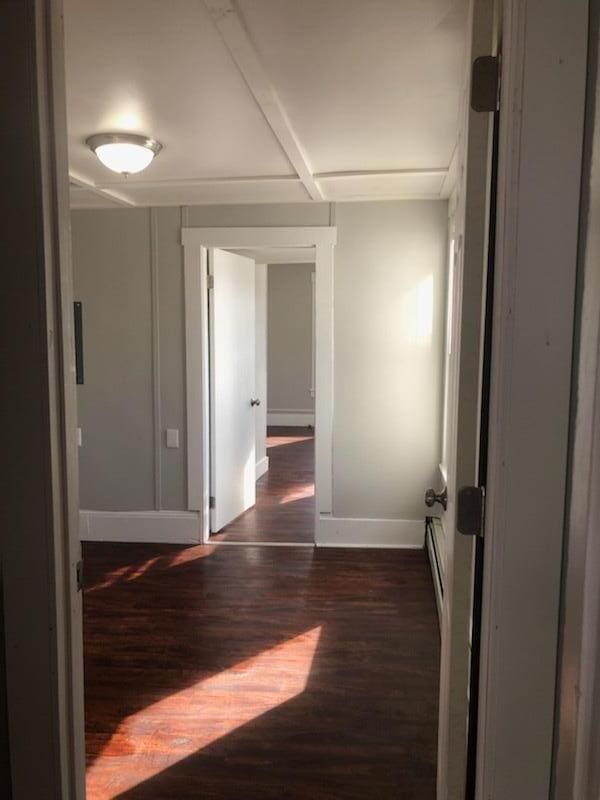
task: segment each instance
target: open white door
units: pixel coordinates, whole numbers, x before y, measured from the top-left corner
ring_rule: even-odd
[[[255,503],[255,406],[261,399],[255,397],[255,263],[253,259],[217,249],[209,249],[209,273],[211,277],[209,304],[210,371],[211,532],[216,533]]]
[[[494,4],[471,2],[468,71],[463,101],[462,125],[457,148],[457,183],[450,201],[449,237],[452,250],[446,359],[443,463],[440,470],[440,489],[446,483],[448,508],[435,510],[443,525],[445,574],[441,621],[441,660],[438,753],[437,800],[461,800],[473,796],[474,754],[470,748],[473,730],[469,725],[470,700],[476,702],[471,683],[471,655],[474,591],[474,565],[479,562],[474,537],[461,535],[457,528],[457,494],[462,486],[482,486],[480,471],[480,440],[483,406],[482,399],[485,319],[493,153],[494,113],[472,110],[470,67],[476,58],[496,54],[498,33],[494,18]]]

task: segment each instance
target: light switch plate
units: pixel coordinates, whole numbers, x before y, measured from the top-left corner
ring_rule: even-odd
[[[166,446],[169,448],[179,448],[179,429],[166,429]]]

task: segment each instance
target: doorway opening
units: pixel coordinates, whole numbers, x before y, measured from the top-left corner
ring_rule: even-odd
[[[209,284],[209,319],[210,528],[210,543],[277,545],[315,545],[315,256],[314,247],[225,250],[211,249],[208,254]]]
[[[182,237],[184,252],[186,355],[188,490],[188,509],[200,512],[202,543],[304,544],[318,544],[321,519],[332,514],[333,257],[337,229],[323,226],[316,228],[183,228]],[[305,370],[300,375],[310,402],[303,407],[265,407],[261,395],[268,394],[268,354],[259,353],[257,373],[257,273],[262,293],[258,305],[268,302],[268,272],[255,266],[269,263],[275,271],[285,264],[299,264],[294,279],[307,275],[306,302],[299,304],[305,331],[307,318],[309,336],[303,347]],[[275,299],[272,306],[281,312],[280,329],[272,332],[284,362],[282,385],[276,391],[271,383],[271,396],[290,398],[290,370],[285,368],[285,345],[281,348],[282,331],[289,329],[289,297],[287,308],[279,309]],[[267,306],[259,337],[268,338],[268,311]],[[298,346],[298,336],[289,336],[289,349]],[[272,286],[283,283],[273,271]],[[279,376],[274,366],[271,379]]]

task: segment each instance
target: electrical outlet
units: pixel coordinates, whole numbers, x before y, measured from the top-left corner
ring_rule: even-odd
[[[179,429],[166,429],[166,446],[169,448],[179,448]]]

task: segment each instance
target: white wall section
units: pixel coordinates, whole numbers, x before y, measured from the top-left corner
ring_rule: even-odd
[[[434,480],[440,454],[442,369],[446,259],[447,205],[441,201],[340,204],[335,210],[339,235],[335,255],[335,327],[334,516],[358,517],[417,520],[425,518],[424,491]]]
[[[314,424],[314,399],[311,395],[312,377],[312,340],[313,330],[312,307],[312,277],[315,264],[280,264],[268,266],[268,368],[267,373],[268,395],[268,411],[271,418],[270,424],[277,424],[274,416],[295,415],[302,421],[301,417],[308,415]]]

